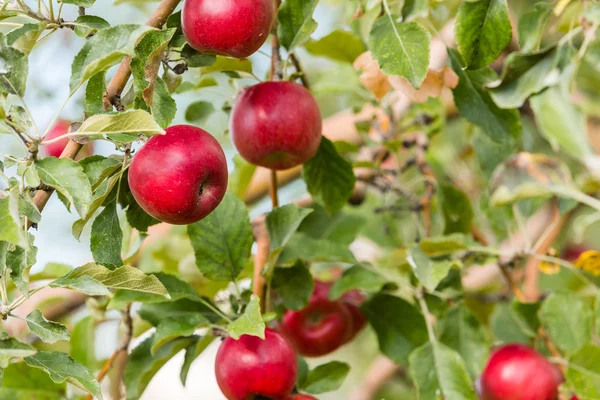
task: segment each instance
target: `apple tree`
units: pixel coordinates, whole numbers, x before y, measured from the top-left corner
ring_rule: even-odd
[[[4,322],[0,343],[0,399],[141,399],[155,376],[177,355],[183,355],[177,386],[195,379],[189,371],[210,346],[219,349],[208,373],[228,400],[392,399],[503,400],[600,399],[600,251],[597,241],[600,206],[600,91],[600,3],[594,0],[231,0],[137,1],[148,21],[118,24],[111,20],[129,0],[117,0],[107,15],[97,16],[95,0],[0,0],[0,140],[0,181],[0,314]],[[82,43],[74,59],[63,59],[71,68],[67,98],[56,104],[53,121],[43,128],[28,100],[44,95],[27,84],[31,76],[53,79],[53,68],[29,62],[48,37],[62,33]],[[73,216],[72,241],[89,241],[89,263],[69,266],[37,262],[38,232],[56,234],[43,209],[54,194]],[[107,359],[96,359],[106,323],[117,319],[119,341]],[[68,122],[63,115],[65,105],[79,101],[79,118]]]

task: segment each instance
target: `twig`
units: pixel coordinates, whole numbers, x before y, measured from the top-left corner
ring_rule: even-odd
[[[297,72],[299,77],[302,84],[306,89],[310,90],[310,84],[306,75],[299,60],[295,54],[296,53],[290,53],[290,59],[292,62]]]
[[[264,224],[262,223],[254,225],[254,238],[257,245],[257,249],[254,258],[253,283],[253,293],[261,299],[260,305],[263,312],[265,309],[265,302],[262,301],[265,297],[265,280],[262,274],[263,268],[267,261],[270,249],[268,234]]]
[[[423,209],[423,218],[426,235],[429,236],[431,232],[431,203],[436,192],[435,177],[426,159],[426,153],[429,145],[429,141],[427,137],[424,133],[420,133],[416,138],[415,159],[417,167],[425,179],[425,192],[421,199],[421,205]]]
[[[133,321],[130,314],[131,309],[131,305],[128,305],[123,312],[123,322],[125,326],[125,335],[122,340],[120,345],[113,353],[106,362],[103,367],[100,371],[97,378],[98,382],[101,382],[108,373],[112,367],[113,363],[121,353],[127,353],[133,334]],[[92,395],[90,394],[86,396],[86,400],[92,400]],[[121,381],[121,378],[116,380]]]

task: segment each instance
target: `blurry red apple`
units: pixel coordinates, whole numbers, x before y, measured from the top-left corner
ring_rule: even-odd
[[[559,369],[544,357],[528,346],[517,344],[511,344],[500,347],[492,354],[481,377],[481,396],[483,400],[554,400],[558,398],[558,387],[563,381],[563,376]]]
[[[562,254],[562,258],[563,258],[568,261],[573,262],[574,262],[578,259],[581,254],[591,249],[587,246],[575,244],[568,244],[563,250]]]
[[[265,82],[245,89],[236,101],[231,117],[230,129],[234,143],[241,156],[249,162],[256,165],[276,170],[285,170],[302,164],[309,160],[316,152],[321,142],[322,128],[322,118],[317,104],[310,92],[300,85],[293,82]]]
[[[271,329],[265,329],[265,341],[255,336],[243,335],[238,341],[229,337],[223,341],[216,356],[215,367],[216,376],[219,387],[228,400],[249,400],[257,398],[267,398],[277,400],[283,400],[288,398],[295,386],[298,370],[296,355],[288,342],[277,332]]]
[[[367,324],[367,320],[364,316],[360,310],[360,306],[364,303],[365,297],[357,290],[353,290],[348,292],[342,296],[341,301],[345,304],[349,311],[352,317],[352,329],[350,333],[347,338],[346,343],[352,340]]]
[[[197,127],[186,125],[177,125],[167,129],[166,134],[152,137],[134,156],[129,169],[129,184],[134,198],[145,211],[156,219],[172,224],[183,225],[194,223],[204,218],[216,208],[223,198],[227,188],[228,179],[227,162],[220,144],[207,132]]]
[[[318,400],[318,399],[310,395],[304,394],[295,394],[288,398],[287,400]]]
[[[182,28],[185,37],[190,46],[200,52],[239,58],[246,58],[256,52],[266,41],[274,21],[275,9],[273,0],[185,0],[182,11]]]
[[[59,158],[69,141],[66,137],[55,142],[41,146],[41,153],[44,155]],[[44,140],[48,141],[55,139],[68,133],[71,122],[64,120],[58,120],[56,123],[48,133]],[[92,155],[93,151],[93,146],[91,141],[85,145],[80,152],[78,158],[83,158]]]

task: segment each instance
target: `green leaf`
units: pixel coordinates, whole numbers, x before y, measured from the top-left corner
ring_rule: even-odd
[[[530,103],[534,113],[540,132],[550,143],[555,150],[561,148],[574,158],[580,160],[591,157],[594,153],[588,140],[586,124],[586,117],[576,106],[570,99],[568,95],[559,87],[552,87],[530,99]]]
[[[187,66],[191,68],[204,67],[213,65],[216,61],[216,56],[214,55],[201,53],[192,48],[187,42],[181,50],[181,57],[185,59]]]
[[[260,298],[253,294],[248,305],[246,307],[244,314],[227,326],[227,331],[233,339],[238,340],[243,335],[257,336],[264,340],[265,338],[265,325],[260,310]]]
[[[207,101],[197,101],[190,104],[187,109],[185,115],[185,120],[190,123],[201,124],[206,123],[206,121],[215,110],[213,104]]]
[[[519,136],[521,131],[521,124],[519,115],[517,110],[508,110],[500,109],[493,101],[488,92],[483,86],[496,78],[494,72],[487,68],[474,71],[463,70],[463,64],[459,54],[454,50],[448,49],[453,70],[459,77],[459,83],[453,91],[455,103],[461,115],[470,122],[481,127],[484,133],[494,142],[503,143]]]
[[[184,363],[183,363],[180,374],[180,379],[181,383],[185,386],[187,379],[188,374],[192,364],[195,359],[217,338],[213,336],[207,335],[208,336],[201,337],[195,336],[193,342],[189,344],[185,351]]]
[[[155,276],[163,285],[166,288],[171,300],[174,301],[182,299],[187,299],[199,301],[200,297],[192,286],[186,282],[173,275],[162,273],[156,273]],[[148,293],[120,289],[114,292],[108,307],[110,308],[122,309],[125,305],[135,302],[148,303],[157,303],[164,302],[164,296]]]
[[[340,30],[335,30],[328,35],[318,40],[312,40],[305,44],[306,50],[313,55],[318,56],[326,57],[336,61],[351,63],[353,63],[359,55],[366,51],[366,47],[360,38],[354,35],[352,32]]]
[[[182,315],[184,316],[168,317],[162,319],[156,328],[156,332],[153,338],[151,351],[154,355],[160,347],[177,338],[182,337],[187,337],[193,335],[198,325],[203,324],[208,324],[210,321],[201,315]]]
[[[20,27],[13,30],[6,35],[7,43],[11,47],[24,53],[25,54],[29,54],[35,45],[42,32],[45,30],[47,24],[44,22],[40,22],[35,24],[25,24]]]
[[[181,300],[159,303],[143,304],[138,313],[140,317],[157,327],[165,318],[201,315],[213,323],[221,322],[222,317],[214,312],[215,307],[210,308],[206,305],[211,302],[205,298],[203,301],[194,301],[186,299],[179,299]]]
[[[166,82],[158,76],[156,80],[153,94],[152,113],[156,121],[161,127],[166,128],[169,126],[175,117],[177,109],[176,102],[172,97]]]
[[[585,399],[596,399],[600,398],[600,347],[593,344],[587,344],[573,355],[569,361],[566,376],[569,387],[574,390],[578,397]]]
[[[88,8],[90,7],[94,4],[96,0],[58,0],[59,2],[67,4],[71,4],[79,6]]]
[[[106,75],[106,71],[101,71],[90,78],[86,87],[85,99],[85,103],[84,107],[86,116],[89,117],[94,115],[104,113],[103,96],[106,91],[106,85],[105,81]]]
[[[466,237],[461,234],[453,234],[446,236],[441,236],[425,238],[419,242],[420,250],[429,257],[438,257],[447,255],[458,251],[467,249]]]
[[[293,204],[289,204],[275,209],[268,214],[266,218],[266,225],[270,240],[271,251],[276,251],[282,249],[290,239],[293,233],[297,231],[302,222],[312,211],[312,209],[301,208]]]
[[[369,46],[374,58],[378,61],[381,68],[386,74],[402,76],[408,80],[414,88],[419,88],[427,75],[429,64],[431,34],[417,22],[401,23],[396,22],[394,16],[386,14],[375,21],[369,36]]]
[[[196,266],[209,280],[226,281],[235,279],[247,263],[251,253],[251,248],[253,241],[252,228],[249,218],[248,211],[243,201],[231,193],[227,193],[219,206],[204,219],[194,224],[188,225],[188,232],[196,257]]]
[[[93,34],[102,29],[110,27],[110,25],[107,21],[102,18],[96,16],[88,15],[82,15],[84,16],[79,16],[75,22],[77,24],[74,28],[74,33],[78,36],[85,38]]]
[[[34,237],[31,233],[26,233],[29,240],[29,248],[25,249],[20,247],[16,247],[12,250],[6,253],[6,265],[10,270],[10,276],[13,282],[20,292],[27,297],[29,297],[29,273],[31,268],[36,262],[37,253],[38,249],[33,245]]]
[[[166,133],[163,129],[159,126],[152,115],[143,110],[135,110],[116,114],[107,114],[95,115],[85,120],[76,133],[77,136],[88,136],[93,139],[110,138],[124,143],[138,140],[140,135],[145,136],[152,136]]]
[[[512,53],[506,58],[500,84],[491,88],[489,92],[495,103],[500,107],[505,109],[514,108],[520,108],[531,95],[538,93],[547,87],[557,83],[560,78],[560,74],[555,64],[556,52],[551,48],[544,51],[530,54]]]
[[[441,204],[445,223],[444,234],[461,233],[467,234],[471,232],[472,223],[474,215],[471,203],[467,195],[462,191],[454,186],[446,184],[440,184],[438,188],[441,198]]]
[[[123,235],[120,225],[116,207],[116,202],[110,202],[93,222],[91,234],[91,243],[90,245],[93,257],[95,262],[113,269],[123,265],[121,254]]]
[[[19,215],[19,196],[18,187],[10,190],[9,196],[4,197],[3,192],[0,192],[0,241],[8,242],[25,249],[29,249],[29,242],[25,233],[21,228],[21,221]]]
[[[93,263],[90,263],[75,269],[65,276],[51,283],[50,287],[71,287],[82,280],[78,278],[90,278],[100,283],[109,288],[116,289],[123,289],[154,294],[169,298],[169,294],[161,282],[154,275],[147,275],[138,269],[127,265],[111,270],[101,265]]]
[[[427,17],[429,10],[429,4],[428,0],[405,0],[402,10],[402,17],[403,21],[410,21],[416,18],[423,17]]]
[[[352,194],[356,180],[350,163],[338,154],[332,142],[323,137],[319,148],[314,157],[304,164],[303,169],[303,177],[306,182],[308,190],[314,199],[322,203],[330,214],[333,214],[340,210],[347,202]]]
[[[463,2],[456,17],[455,30],[455,35],[458,48],[464,59],[469,69],[477,69],[485,67],[492,63],[508,45],[512,38],[512,28],[510,22],[506,0],[480,0],[476,2]]]
[[[408,256],[407,260],[412,269],[415,274],[424,287],[430,291],[433,291],[438,285],[448,274],[455,262],[450,260],[445,260],[437,261],[430,258],[418,247],[412,247],[408,249]]]
[[[35,310],[28,315],[25,319],[26,322],[31,331],[43,341],[47,343],[54,343],[63,340],[69,340],[70,336],[65,326],[58,323],[46,320],[43,316],[40,310]]]
[[[349,249],[347,244],[325,239],[318,239],[313,237],[309,234],[296,232],[291,238],[277,260],[278,264],[283,265],[293,264],[298,259],[317,262],[336,262],[355,263],[356,259],[353,254]]]
[[[463,305],[459,305],[452,308],[446,315],[441,324],[440,331],[440,342],[446,345],[457,352],[463,359],[467,370],[472,378],[478,377],[483,370],[489,355],[489,347],[485,336],[485,332],[482,326],[475,316],[468,308]]]
[[[380,351],[394,362],[399,363],[406,363],[411,352],[416,348],[427,342],[428,336],[425,321],[422,314],[412,305],[401,298],[385,294],[377,294],[372,298],[361,306],[361,311],[367,318],[377,334]]]
[[[0,63],[4,66],[0,72],[0,91],[6,93],[16,94],[22,97],[25,95],[28,72],[28,59],[25,54],[18,50],[8,46],[6,38],[3,34],[0,34]]]
[[[244,198],[249,187],[257,167],[254,165],[249,163],[238,154],[236,154],[233,159],[235,166],[234,170],[230,174],[228,182],[228,190],[235,194],[238,198]]]
[[[96,344],[96,325],[97,321],[93,317],[89,316],[78,321],[73,328],[70,341],[70,354],[76,362],[80,363],[90,370],[95,370],[98,364],[95,354]]]
[[[286,0],[279,9],[277,19],[279,23],[278,28],[278,35],[281,45],[289,51],[304,43],[317,28],[317,24],[313,17],[314,10],[319,0]]]
[[[218,56],[213,64],[209,66],[202,67],[200,70],[201,74],[203,75],[216,72],[239,72],[252,73],[252,63],[247,59],[237,59]]]
[[[490,318],[490,324],[493,335],[496,340],[507,343],[515,342],[518,343],[530,344],[532,338],[536,336],[536,332],[531,330],[531,327],[525,319],[515,311],[514,307],[508,304],[498,304],[495,308]]]
[[[73,92],[79,88],[83,83],[101,71],[105,71],[120,61],[126,56],[133,54],[135,43],[146,33],[153,28],[143,25],[137,25],[129,24],[127,25],[120,25],[99,30],[95,35],[88,40],[73,61],[70,83],[70,90]]]
[[[11,361],[33,355],[38,351],[32,346],[21,342],[15,338],[11,338],[7,336],[2,336],[4,337],[0,337],[0,368],[7,368]]]
[[[78,162],[83,168],[85,174],[90,182],[93,190],[97,189],[103,181],[120,170],[122,163],[121,161],[111,157],[107,158],[99,155],[88,157],[83,159]]]
[[[65,398],[66,394],[66,384],[57,384],[52,381],[47,373],[37,368],[30,367],[24,362],[13,363],[3,370],[2,388],[0,388],[0,399],[5,400],[27,400],[36,399],[61,400]],[[40,397],[32,397],[34,396],[42,396]]]
[[[289,268],[275,268],[271,283],[276,292],[282,299],[286,308],[293,310],[299,310],[307,306],[314,289],[314,284],[311,273],[307,267],[302,261],[298,261],[295,265]]]
[[[342,385],[347,376],[350,371],[350,365],[346,363],[337,361],[332,361],[325,364],[320,365],[310,371],[306,380],[301,388],[304,391],[311,394],[320,394],[338,390]]]
[[[463,361],[458,353],[441,343],[437,342],[428,343],[414,351],[410,356],[410,373],[416,385],[421,399],[432,399],[437,398],[441,393],[445,399],[460,400],[477,400],[477,396],[466,369]]]
[[[46,157],[36,161],[34,165],[42,182],[50,186],[67,199],[70,203],[74,205],[79,215],[83,217],[88,213],[92,199],[92,189],[81,165],[70,159],[59,159],[51,157]]]
[[[124,375],[124,381],[126,388],[126,396],[127,400],[137,400],[141,398],[144,391],[157,372],[173,357],[192,342],[193,338],[187,338],[174,340],[162,347],[153,355],[151,351],[152,344],[154,340],[152,336],[144,341],[133,350],[130,355],[127,362]]]
[[[551,340],[560,349],[568,354],[572,354],[591,341],[591,335],[593,324],[593,311],[583,298],[573,293],[552,293],[543,303],[539,313],[540,320],[546,329]]]
[[[373,270],[366,268],[359,264],[357,264],[346,270],[341,278],[336,280],[330,290],[329,297],[332,300],[336,300],[342,297],[346,293],[355,289],[359,289],[373,293],[379,292],[387,282],[385,278]]]
[[[542,41],[545,32],[545,28],[552,14],[552,10],[551,3],[543,2],[539,2],[534,5],[533,10],[523,15],[518,23],[518,39],[520,47],[522,53],[527,53],[538,50]]]
[[[39,368],[47,372],[55,383],[62,383],[66,381],[102,400],[103,399],[99,384],[95,377],[82,365],[78,363],[65,353],[59,352],[48,352],[40,351],[35,355],[24,359],[25,363],[32,367]]]

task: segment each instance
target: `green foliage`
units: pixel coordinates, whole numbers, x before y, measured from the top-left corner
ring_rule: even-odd
[[[308,375],[303,383],[301,387],[302,390],[315,395],[337,390],[343,383],[350,370],[350,366],[346,363],[337,361],[333,361],[328,363],[320,365],[309,371]]]
[[[317,23],[313,19],[312,15],[319,0],[287,0],[279,9],[277,18],[279,23],[278,30],[278,34],[281,45],[288,50],[292,50],[296,47],[304,43],[314,31],[317,27]]]

